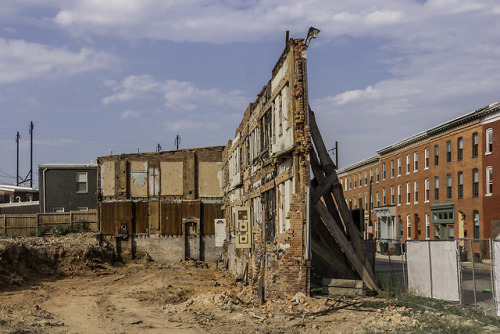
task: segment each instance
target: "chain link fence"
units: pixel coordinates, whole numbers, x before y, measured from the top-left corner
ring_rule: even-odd
[[[406,249],[406,245],[402,244],[400,240],[378,238],[375,240],[376,246],[375,269],[375,275],[380,287],[389,294],[395,294],[407,291],[407,272]]]

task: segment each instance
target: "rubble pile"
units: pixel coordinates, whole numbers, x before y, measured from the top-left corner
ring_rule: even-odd
[[[0,288],[22,285],[44,277],[82,273],[91,270],[102,268],[104,264],[113,262],[114,253],[112,245],[102,240],[94,233],[82,233],[58,237],[37,237],[17,239],[11,238],[0,239]]]

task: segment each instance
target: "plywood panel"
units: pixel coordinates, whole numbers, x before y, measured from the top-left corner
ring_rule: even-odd
[[[161,181],[161,195],[183,195],[183,161],[164,161],[160,163]]]
[[[181,207],[180,203],[166,202],[162,202],[161,205],[161,222],[160,220],[161,233],[167,235],[182,235],[182,228]]]
[[[219,218],[223,218],[222,204],[214,203],[202,203],[201,206],[202,210],[201,227],[201,233],[204,235],[215,235],[215,226],[214,221]]]
[[[115,161],[109,161],[108,162],[104,162],[101,166],[100,176],[101,180],[100,179],[101,188],[103,196],[115,196]]]
[[[160,202],[158,201],[153,201],[149,202],[149,229],[150,233],[154,233],[152,232],[160,230]]]
[[[148,202],[133,202],[133,223],[134,221],[132,233],[147,233],[148,231],[148,209],[149,207]]]
[[[115,202],[111,203],[101,203],[101,234],[120,234],[120,225],[123,223],[127,224],[127,228],[128,234],[132,232],[132,202]]]
[[[218,197],[222,196],[222,185],[223,179],[222,162],[199,162],[198,175],[198,191],[199,197]]]

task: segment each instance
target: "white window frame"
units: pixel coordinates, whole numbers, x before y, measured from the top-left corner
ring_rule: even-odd
[[[427,177],[424,181],[424,201],[425,203],[429,202],[430,192],[430,182],[428,178]]]
[[[88,172],[76,172],[76,181],[77,185],[76,186],[77,190],[76,193],[88,193]],[[85,190],[79,190],[78,184],[83,184],[81,183],[85,183]],[[85,181],[79,181],[79,175],[85,175]]]
[[[425,170],[429,169],[429,164],[430,160],[429,153],[429,148],[425,148],[424,155],[424,168]]]
[[[394,205],[395,204],[395,200],[394,196],[395,198],[394,186],[391,186],[391,205]]]
[[[430,216],[427,212],[425,215],[426,231],[426,240],[429,240],[430,238]]]
[[[410,172],[411,167],[410,154],[407,154],[406,159],[406,174],[409,174]]]
[[[411,240],[412,236],[411,238],[411,216],[409,215],[407,215],[407,240]]]
[[[385,206],[387,202],[386,201],[386,189],[385,186],[382,190],[382,194],[383,202],[382,200],[383,206]]]
[[[382,165],[382,180],[386,180],[386,164],[385,161]]]
[[[398,176],[401,176],[401,158],[398,158]]]
[[[391,160],[391,178],[394,178],[395,174],[395,167],[394,160]]]
[[[398,184],[398,206],[402,205],[401,204],[401,184]]]
[[[413,165],[414,163],[414,168],[413,172],[417,172],[418,170],[418,153],[416,150],[413,155],[414,160]]]
[[[411,186],[410,182],[407,182],[407,193],[406,204],[409,205],[411,200],[410,198],[411,194]]]
[[[53,210],[51,210],[55,213],[63,213],[65,212],[65,208],[63,207],[53,207]]]
[[[486,169],[486,176],[485,174],[486,180],[486,196],[492,196],[493,184],[492,174],[493,174],[492,170],[492,166],[487,166]]]
[[[487,128],[485,134],[486,136],[485,141],[486,145],[485,150],[485,155],[488,155],[492,153],[493,137],[493,129],[491,128]]]
[[[77,211],[81,212],[85,212],[89,211],[88,207],[77,207]]]
[[[418,202],[418,181],[414,181],[414,203],[417,204]]]

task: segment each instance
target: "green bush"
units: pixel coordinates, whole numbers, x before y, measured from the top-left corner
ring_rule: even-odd
[[[61,224],[57,224],[52,227],[51,232],[53,236],[59,236],[66,235],[68,232],[69,234],[69,228],[68,228]]]

